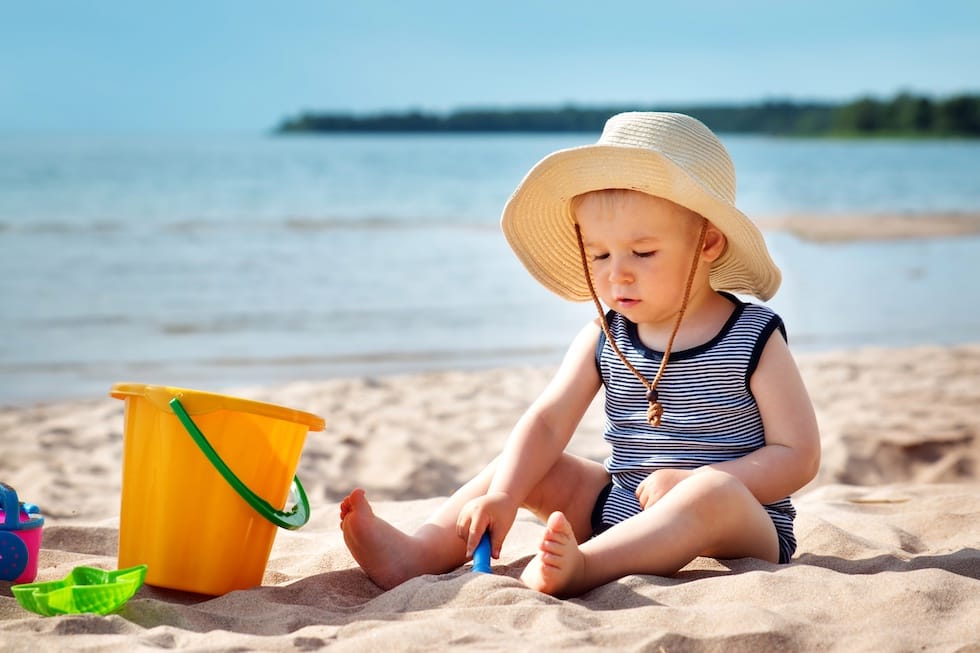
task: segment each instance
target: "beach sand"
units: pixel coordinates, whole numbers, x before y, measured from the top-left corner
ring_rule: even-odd
[[[797,496],[799,549],[792,564],[782,566],[751,560],[696,560],[675,577],[629,576],[571,600],[559,600],[525,589],[516,579],[538,541],[542,525],[522,510],[492,575],[474,574],[465,567],[447,575],[419,577],[384,593],[364,576],[346,550],[338,525],[338,501],[354,486],[364,487],[381,515],[406,528],[417,524],[448,494],[498,452],[513,422],[549,378],[550,368],[517,368],[353,379],[234,389],[231,394],[275,403],[324,416],[328,429],[308,435],[299,470],[314,510],[310,523],[300,530],[278,532],[262,586],[213,598],[146,586],[116,614],[41,617],[23,610],[0,581],[0,648],[6,651],[78,650],[105,651],[169,648],[185,650],[308,651],[327,646],[339,651],[412,650],[758,651],[980,651],[980,344],[959,346],[861,350],[802,355],[798,359],[818,412],[824,451],[820,476]],[[123,420],[123,403],[109,397],[0,410],[0,478],[17,489],[22,499],[39,504],[46,518],[38,581],[61,579],[77,564],[116,569]],[[594,405],[570,446],[575,452],[598,459],[604,455],[600,413]]]
[[[847,213],[815,215],[788,215],[765,217],[754,220],[763,231],[783,231],[810,242],[850,242],[868,240],[898,240],[944,238],[964,236],[975,236],[980,234],[980,214],[973,212],[956,212],[952,213],[903,213],[853,214]]]

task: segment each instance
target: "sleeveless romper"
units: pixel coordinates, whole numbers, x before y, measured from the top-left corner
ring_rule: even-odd
[[[776,329],[786,338],[781,318],[767,307],[743,302],[731,294],[721,293],[735,305],[735,311],[718,334],[705,345],[672,353],[657,389],[664,409],[661,425],[655,428],[646,421],[646,388],[625,367],[600,332],[596,355],[597,368],[605,388],[606,424],[604,438],[612,446],[612,454],[603,462],[613,481],[601,494],[592,517],[594,534],[642,511],[634,492],[641,481],[658,468],[690,469],[739,458],[765,446],[762,418],[749,388],[749,379],[756,368],[765,343]],[[654,378],[663,355],[640,342],[636,325],[612,310],[607,315],[610,333],[624,355],[648,379]],[[781,564],[789,561],[797,546],[792,524],[796,513],[789,496],[764,506],[771,518],[778,534]]]

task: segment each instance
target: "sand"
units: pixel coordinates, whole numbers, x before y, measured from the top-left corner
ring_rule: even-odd
[[[763,217],[754,221],[765,231],[782,231],[792,234],[800,239],[819,243],[850,242],[872,240],[916,240],[965,236],[975,236],[980,234],[980,214],[973,212],[931,213],[915,213],[859,214],[847,213],[816,215],[786,215]]]
[[[364,486],[380,514],[407,528],[419,522],[448,494],[498,452],[513,422],[547,380],[550,368],[519,368],[353,379],[233,389],[231,393],[316,413],[327,420],[327,431],[309,435],[298,470],[314,506],[311,521],[302,530],[278,532],[262,586],[213,598],[146,586],[116,614],[42,617],[23,610],[0,581],[0,650],[108,651],[160,649],[239,651],[381,650],[786,651],[980,651],[980,344],[958,346],[855,350],[798,356],[818,413],[824,447],[820,476],[797,495],[799,549],[792,564],[780,566],[753,560],[696,560],[673,578],[632,575],[571,600],[558,600],[526,589],[516,580],[537,541],[542,526],[522,511],[492,575],[472,574],[466,567],[442,576],[423,576],[383,593],[362,574],[345,548],[338,525],[338,502],[351,487]],[[22,498],[39,504],[47,518],[38,581],[60,579],[79,564],[115,569],[123,437],[122,402],[107,398],[0,409],[0,479],[16,487]],[[601,416],[593,409],[571,444],[573,451],[599,459],[606,451],[599,435]]]

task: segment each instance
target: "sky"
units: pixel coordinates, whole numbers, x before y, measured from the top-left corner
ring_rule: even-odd
[[[304,111],[371,113],[412,110],[443,112],[461,108],[588,106],[666,106],[705,103],[742,103],[776,99],[845,101],[868,95],[887,98],[903,90],[939,97],[980,90],[980,2],[974,0],[669,1],[563,0],[426,1],[240,0],[0,0],[0,132],[64,131],[262,131]]]

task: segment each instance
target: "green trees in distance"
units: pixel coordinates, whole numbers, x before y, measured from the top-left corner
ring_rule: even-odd
[[[725,133],[759,133],[772,135],[854,137],[875,136],[980,138],[980,95],[965,94],[939,99],[901,92],[889,101],[866,97],[842,104],[811,102],[769,101],[747,105],[680,106],[623,106],[596,108],[569,106],[558,108],[462,109],[445,114],[414,111],[368,115],[308,112],[284,120],[275,128],[277,133],[342,132],[443,132],[450,133],[525,132],[599,132],[608,117],[621,111],[638,110],[668,110],[686,113],[700,119],[715,131]]]
[[[901,94],[889,101],[881,101],[870,98],[864,98],[842,106],[837,109],[832,131],[844,134],[872,135],[877,134],[980,137],[980,96],[961,95],[935,102],[925,97]]]

